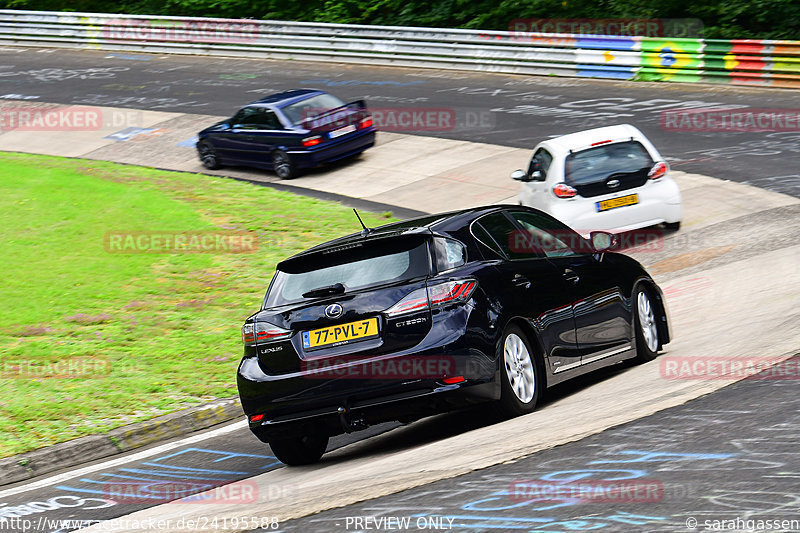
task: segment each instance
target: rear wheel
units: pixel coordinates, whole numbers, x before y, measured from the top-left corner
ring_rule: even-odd
[[[311,464],[317,462],[321,458],[325,451],[329,440],[327,436],[317,435],[311,435],[307,436],[297,437],[282,439],[270,440],[269,445],[275,457],[285,464],[291,466],[295,466]]]
[[[536,354],[532,351],[525,335],[518,326],[512,325],[505,330],[498,347],[501,367],[501,398],[498,403],[498,409],[504,416],[515,416],[532,412],[542,392],[542,367]]]
[[[204,167],[211,170],[215,170],[221,168],[222,166],[219,161],[216,151],[211,143],[204,141],[199,143],[197,148],[198,150],[199,156]]]
[[[656,318],[656,312],[652,300],[648,291],[639,286],[634,293],[633,301],[634,309],[634,323],[636,339],[636,356],[633,362],[640,363],[648,362],[652,360],[656,357],[660,347],[660,343]]]
[[[297,170],[289,155],[284,150],[277,150],[272,153],[272,161],[273,169],[280,179],[291,179],[297,177]]]
[[[679,221],[677,222],[665,222],[664,224],[666,229],[672,231],[677,231],[679,230],[681,226],[681,222]]]

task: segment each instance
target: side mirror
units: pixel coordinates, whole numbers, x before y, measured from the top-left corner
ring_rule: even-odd
[[[590,233],[590,242],[595,252],[602,253],[614,247],[617,243],[617,237],[610,233],[603,231],[595,231]]]
[[[527,182],[531,181],[531,179],[523,170],[519,169],[511,173],[511,178],[514,180],[523,182]]]

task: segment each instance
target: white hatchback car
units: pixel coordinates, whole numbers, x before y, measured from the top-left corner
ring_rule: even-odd
[[[520,204],[537,208],[555,217],[586,237],[591,231],[602,230],[618,233],[664,223],[668,229],[678,230],[682,216],[681,195],[677,184],[669,175],[669,167],[652,143],[634,125],[623,124],[578,132],[546,140],[536,146],[527,171],[517,170],[510,177],[523,183],[519,196]]]

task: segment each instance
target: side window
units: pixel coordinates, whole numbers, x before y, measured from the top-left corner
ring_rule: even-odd
[[[254,118],[257,108],[250,107],[246,107],[237,112],[232,119],[231,123],[235,126],[252,126]]]
[[[268,109],[255,107],[248,107],[239,111],[233,118],[232,123],[246,129],[270,129],[268,130],[282,129],[280,122],[274,112]]]
[[[471,232],[476,241],[478,242],[483,253],[488,248],[498,259],[507,259],[501,248],[496,244],[491,236],[486,229],[481,226],[479,222],[474,222],[471,226]],[[493,257],[487,256],[487,259],[491,259]]]
[[[478,222],[499,246],[504,254],[511,259],[516,259],[539,258],[545,256],[539,248],[531,248],[525,238],[525,234],[516,228],[512,223],[502,212],[498,212],[480,218]]]
[[[460,242],[450,239],[439,237],[434,237],[434,246],[438,272],[442,272],[453,269],[466,263],[467,258],[466,249]]]
[[[523,235],[519,239],[523,246],[533,251],[538,251],[548,257],[557,257],[573,255],[580,253],[585,249],[585,242],[581,236],[567,226],[550,217],[530,212],[510,212],[511,216],[523,229]]]
[[[548,151],[543,148],[536,151],[531,160],[528,171],[529,177],[536,169],[542,173],[542,181],[546,176],[549,168],[552,162],[553,157]]]
[[[273,111],[266,109],[262,109],[259,117],[260,123],[262,129],[273,130],[278,130],[283,129],[283,127],[275,113]]]

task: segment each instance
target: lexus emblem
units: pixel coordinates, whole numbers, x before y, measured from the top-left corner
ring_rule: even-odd
[[[325,315],[329,318],[333,318],[331,319],[337,318],[341,316],[343,312],[343,307],[339,304],[331,304],[325,308]]]
[[[610,188],[616,188],[620,185],[620,181],[617,179],[612,179],[607,182],[607,186]]]

